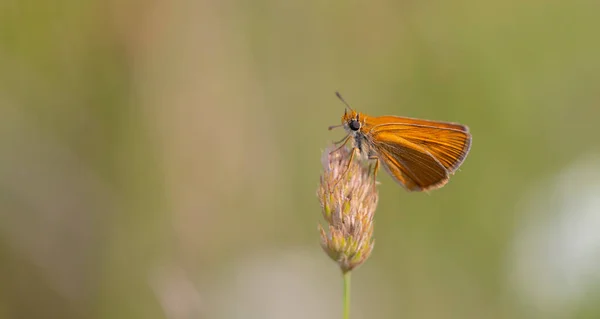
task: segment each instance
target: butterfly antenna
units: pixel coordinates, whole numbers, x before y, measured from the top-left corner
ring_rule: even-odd
[[[339,92],[335,91],[337,92],[335,92],[337,97],[341,100],[350,111],[354,111],[352,107],[350,107],[350,106],[344,99]]]

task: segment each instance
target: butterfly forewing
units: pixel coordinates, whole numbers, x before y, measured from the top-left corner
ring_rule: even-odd
[[[387,171],[409,190],[424,190],[437,188],[442,186],[447,182],[449,173],[453,173],[463,162],[470,148],[471,138],[467,127],[459,124],[390,116],[366,118],[365,125],[362,130],[367,141],[378,155]]]

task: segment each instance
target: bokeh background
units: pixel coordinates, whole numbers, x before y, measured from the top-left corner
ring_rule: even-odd
[[[338,89],[355,108],[372,115],[390,114],[467,123],[474,142],[467,160],[446,187],[428,194],[408,193],[381,173],[380,202],[376,216],[376,247],[370,259],[353,274],[352,318],[600,318],[600,37],[600,2],[584,0],[432,1],[203,1],[1,0],[0,5],[0,318],[335,318],[341,316],[341,275],[321,249],[316,224],[322,221],[316,194],[322,148],[343,136],[343,131],[327,131],[327,126],[339,123],[344,107],[333,95]]]

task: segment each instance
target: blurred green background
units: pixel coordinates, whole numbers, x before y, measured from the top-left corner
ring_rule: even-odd
[[[389,114],[465,123],[474,134],[470,156],[446,187],[428,194],[408,193],[382,173],[375,228],[376,246],[371,258],[353,274],[352,318],[600,318],[600,37],[599,1],[562,1],[299,1],[79,1],[1,0],[0,5],[0,318],[335,318],[341,316],[341,277],[337,268],[320,249],[317,225],[322,220],[316,194],[322,149],[344,133],[326,128],[339,122],[344,109],[333,93],[338,89],[355,109],[371,115]]]

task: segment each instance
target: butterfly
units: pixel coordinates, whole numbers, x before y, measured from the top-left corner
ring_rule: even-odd
[[[336,144],[342,143],[341,147],[345,146],[349,141],[353,140],[353,149],[350,162],[354,157],[355,153],[364,154],[369,159],[376,161],[374,172],[375,176],[380,163],[393,179],[409,191],[426,191],[440,188],[448,182],[449,178],[462,164],[470,150],[472,138],[467,126],[456,123],[426,120],[406,117],[392,116],[371,116],[358,112],[351,108],[337,91],[336,96],[345,104],[346,108],[341,125],[328,127],[330,130],[337,127],[343,127],[348,134]]]

